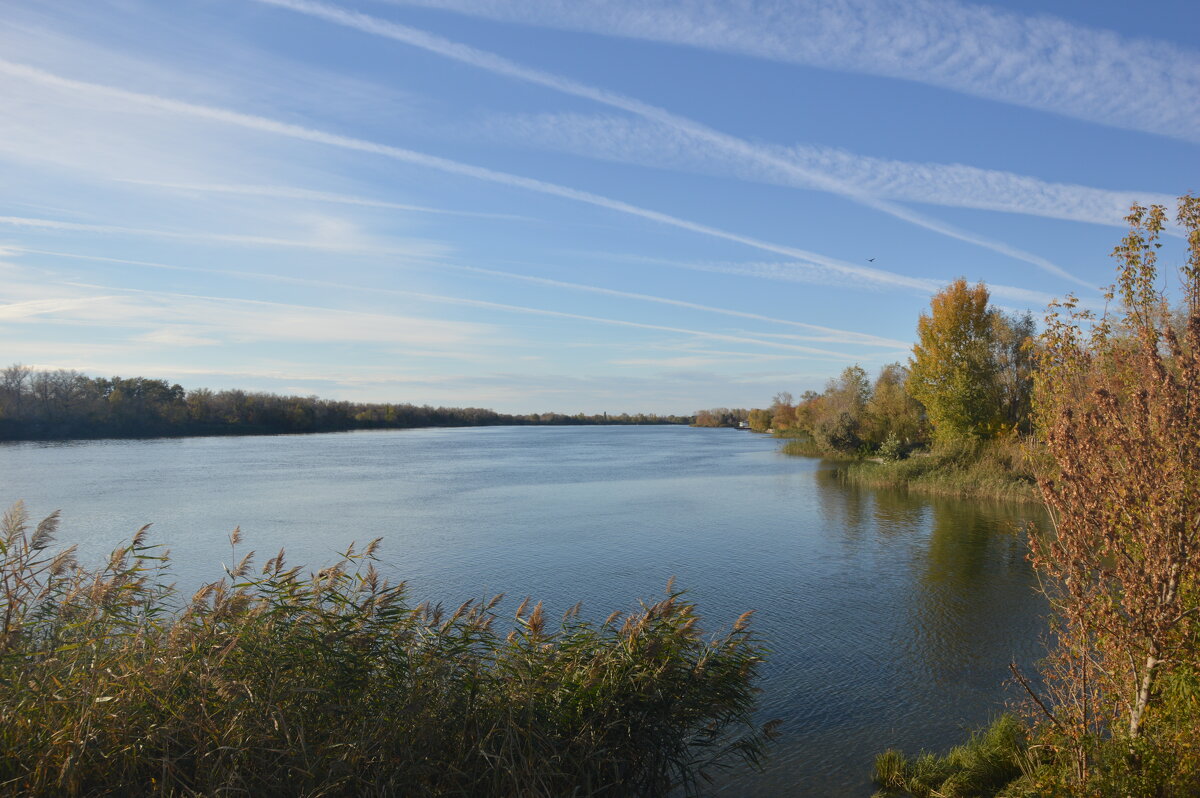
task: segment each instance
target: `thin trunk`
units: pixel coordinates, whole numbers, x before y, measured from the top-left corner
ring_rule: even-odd
[[[1139,735],[1144,716],[1148,703],[1155,674],[1155,670],[1160,661],[1152,654],[1147,656],[1144,669],[1135,704],[1131,712],[1129,730],[1131,739],[1137,739]]]

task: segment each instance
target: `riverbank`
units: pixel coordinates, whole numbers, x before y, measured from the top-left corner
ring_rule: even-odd
[[[782,448],[783,453],[795,456],[821,457],[836,463],[838,475],[848,483],[867,487],[904,489],[916,493],[978,499],[1033,503],[1041,501],[1029,459],[1020,443],[996,442],[974,445],[962,445],[912,453],[904,459],[888,461],[877,458],[870,459],[849,455],[831,455],[821,451],[811,439],[796,439],[787,442]]]

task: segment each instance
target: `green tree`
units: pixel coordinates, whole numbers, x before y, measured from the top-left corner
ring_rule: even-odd
[[[998,386],[998,366],[995,355],[996,333],[995,313],[989,308],[989,292],[982,282],[971,288],[961,277],[932,298],[930,312],[921,316],[918,322],[918,342],[914,347],[910,365],[909,391],[925,408],[936,439],[942,441],[990,438],[1002,428],[1003,417]]]
[[[871,397],[866,405],[865,440],[876,448],[893,437],[901,449],[906,450],[926,441],[927,427],[924,408],[908,391],[909,369],[899,363],[891,363],[883,367],[871,391]]]

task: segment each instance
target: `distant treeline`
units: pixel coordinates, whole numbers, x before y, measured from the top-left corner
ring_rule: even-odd
[[[751,410],[742,408],[726,408],[723,407],[697,411],[694,417],[693,425],[699,427],[737,427],[743,422],[747,422]]]
[[[74,371],[39,371],[15,364],[0,371],[0,440],[31,440],[80,438],[303,433],[373,429],[509,425],[690,424],[694,420],[688,416],[662,416],[646,414],[595,415],[548,413],[517,415],[503,414],[487,409],[420,406],[406,403],[363,403],[235,390],[186,389],[165,380],[137,377],[92,378]]]

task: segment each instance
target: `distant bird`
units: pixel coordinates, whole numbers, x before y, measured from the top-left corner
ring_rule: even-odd
[[[874,258],[867,259],[867,262],[873,262],[877,259],[873,257]]]

